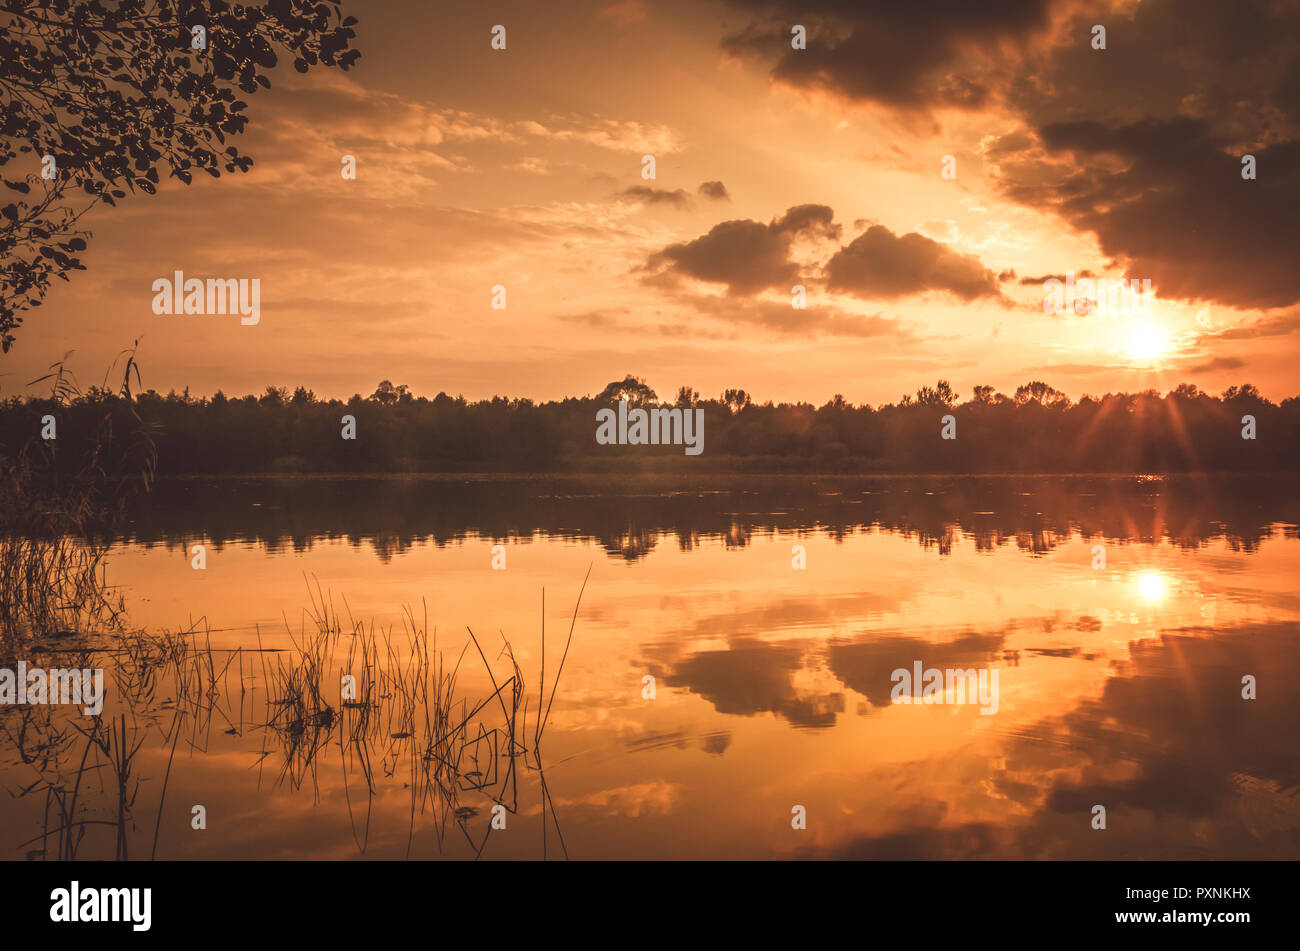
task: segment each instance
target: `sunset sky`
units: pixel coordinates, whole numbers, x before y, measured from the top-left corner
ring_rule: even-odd
[[[1039,378],[1074,396],[1193,383],[1213,392],[1249,380],[1275,401],[1295,394],[1300,341],[1300,5],[1277,2],[943,2],[868,4],[848,0],[440,4],[370,0],[343,5],[359,19],[355,70],[275,71],[272,88],[251,97],[242,149],[256,160],[249,174],[178,184],[93,212],[87,270],[56,286],[18,332],[14,351],[0,360],[0,393],[17,393],[66,352],[82,386],[100,382],[117,352],[138,338],[145,387],[237,394],[302,383],[328,398],[370,393],[384,377],[422,394],[548,398],[589,394],[631,372],[668,397],[687,384],[707,394],[742,386],[760,400],[885,402],[946,377],[965,400],[976,383],[1006,391]],[[261,322],[254,327],[231,317],[155,316],[151,283],[178,270],[190,277],[260,278]],[[1149,315],[1044,315],[1041,278],[1070,272],[1151,281],[1156,300]],[[791,49],[791,25],[807,26],[807,50]],[[490,49],[493,25],[507,27],[507,50]],[[341,178],[342,155],[356,155],[357,180]],[[507,287],[507,309],[491,310],[491,287]],[[1257,180],[1242,180],[1242,155],[1256,156]],[[807,286],[807,309],[791,307],[793,284]],[[1106,50],[1092,49],[1092,25],[1106,26]],[[657,178],[642,179],[642,155],[656,156]],[[955,157],[956,179],[941,177],[944,155]]]

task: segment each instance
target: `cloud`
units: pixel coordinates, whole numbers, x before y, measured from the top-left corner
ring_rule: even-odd
[[[1038,129],[1055,122],[1100,121],[1119,127],[1148,118],[1193,117],[1207,122],[1216,136],[1232,142],[1262,144],[1296,136],[1300,99],[1295,94],[1300,76],[1294,49],[1300,33],[1300,7],[1266,0],[1237,0],[1230,8],[1217,0],[1143,0],[1140,4],[1116,3],[1103,21],[1095,10],[1082,8],[1060,21],[1053,44],[1045,45],[1034,60],[1023,62],[1018,80],[1006,90],[1010,100]],[[1094,23],[1107,24],[1107,49],[1094,51],[1088,41]]]
[[[863,298],[888,300],[929,291],[943,291],[967,301],[983,297],[1001,298],[997,275],[981,264],[977,258],[956,252],[947,246],[914,232],[899,236],[882,225],[874,225],[835,254],[827,264],[828,290],[848,293]]]
[[[1018,283],[1022,286],[1033,285],[1039,285],[1051,280],[1056,280],[1064,283],[1067,279],[1066,274],[1047,274],[1040,276],[1027,276],[1020,279]],[[1084,269],[1075,274],[1075,279],[1089,279],[1095,276],[1091,270]],[[1009,276],[1014,277],[1014,272]]]
[[[1300,62],[1300,7],[1261,0],[1243,0],[1229,8],[1214,0],[1148,0],[1117,6],[1102,20],[1091,10],[1061,21],[1053,43],[1019,65],[1016,80],[1004,88],[1008,104],[1024,118],[1026,128],[986,140],[980,151],[1000,178],[1005,195],[1035,209],[1052,211],[1079,230],[1094,233],[1103,252],[1123,262],[1128,277],[1149,278],[1161,298],[1215,302],[1241,308],[1274,308],[1300,302],[1300,271],[1294,265],[1299,247],[1292,211],[1300,202]],[[1086,40],[1095,22],[1108,24],[1107,49],[1094,51]],[[1258,179],[1241,179],[1241,159],[1247,153],[1257,158]]]
[[[690,197],[686,191],[682,189],[671,190],[659,189],[649,186],[632,186],[619,193],[619,198],[625,198],[645,204],[654,205],[664,204],[679,208],[688,208],[691,204]]]
[[[546,124],[531,120],[516,125],[519,130],[535,136],[559,142],[576,142],[606,149],[658,155],[680,151],[682,146],[676,131],[660,123],[641,122],[578,114],[549,116]]]
[[[799,309],[792,307],[789,301],[776,301],[757,299],[738,299],[708,295],[694,295],[685,302],[710,318],[727,323],[749,325],[784,335],[794,334],[807,337],[830,336],[861,338],[889,337],[904,340],[914,340],[912,328],[902,321],[877,314],[871,315],[854,314],[830,305],[810,303],[806,308]]]
[[[916,0],[910,3],[865,4],[857,0],[729,0],[730,5],[752,12],[751,23],[723,39],[723,48],[736,55],[771,60],[774,51],[781,51],[771,69],[774,80],[799,88],[825,91],[855,101],[871,101],[898,109],[926,111],[933,107],[974,109],[989,101],[995,75],[1007,71],[1012,54],[1048,29],[1051,0],[1017,0],[1001,4],[970,3],[966,0]],[[807,26],[807,49],[796,50],[791,47],[791,24]]]
[[[908,4],[864,4],[851,0],[726,0],[749,15],[746,23],[723,40],[724,50],[769,63],[776,82],[925,117],[940,108],[1010,110],[1023,124],[983,142],[980,151],[1013,201],[1054,213],[1079,231],[1094,234],[1101,249],[1136,279],[1150,278],[1157,294],[1164,299],[1213,302],[1241,308],[1276,308],[1300,302],[1300,269],[1293,266],[1300,248],[1292,210],[1300,205],[1300,7],[1263,0],[1242,0],[1228,8],[1218,0],[1149,0],[1085,6],[1068,0],[1023,0],[994,6],[954,0],[922,0]],[[791,49],[790,28],[793,23],[807,26],[807,49]],[[1243,182],[1240,162],[1245,153],[1256,157],[1259,178]],[[1106,49],[1091,47],[1092,24],[1108,26]]]
[[[787,293],[799,277],[799,267],[790,257],[792,243],[796,237],[815,237],[838,238],[841,229],[833,221],[833,210],[826,205],[807,204],[792,207],[782,216],[767,224],[747,219],[724,221],[713,227],[707,234],[688,242],[671,245],[648,257],[647,266],[662,275],[693,278],[704,282],[725,284],[731,295],[750,296],[768,289],[780,289]]]
[[[706,296],[696,299],[697,306],[722,319],[759,324],[784,331],[826,332],[856,336],[903,335],[898,322],[877,316],[855,315],[824,306],[795,309],[787,302],[760,301],[740,308],[726,298],[753,298],[767,290],[789,295],[794,284],[810,285],[825,280],[826,289],[866,299],[893,299],[931,291],[946,292],[966,301],[987,297],[1002,300],[998,276],[978,261],[915,232],[900,236],[877,224],[832,255],[823,269],[800,265],[791,255],[797,239],[839,239],[842,228],[833,222],[834,211],[827,205],[805,204],[789,208],[786,213],[766,224],[748,219],[726,220],[692,241],[670,245],[646,259],[647,283],[670,289],[678,287],[683,277],[726,286],[726,297]]]
[[[1246,365],[1245,361],[1237,357],[1225,356],[1219,356],[1202,363],[1189,367],[1187,373],[1199,374],[1223,370],[1231,370],[1238,369]]]
[[[920,227],[920,232],[935,240],[947,243],[957,241],[961,236],[960,230],[956,223],[949,219],[934,218],[927,221]]]
[[[701,183],[698,189],[699,194],[707,199],[716,200],[723,200],[730,201],[730,195],[723,182],[719,181],[708,181]]]
[[[559,320],[600,328],[612,328],[618,326],[621,322],[614,318],[613,314],[626,314],[628,309],[616,307],[602,310],[590,310],[577,313],[572,313],[557,315]]]
[[[531,174],[546,175],[551,173],[550,163],[544,158],[532,156],[526,156],[517,162],[506,166],[509,169]]]
[[[838,239],[841,232],[840,226],[833,223],[833,211],[829,206],[817,204],[804,204],[789,208],[784,216],[773,221],[772,226],[773,231],[779,234],[795,235],[804,232],[821,235],[828,238]]]
[[[1197,345],[1217,340],[1245,340],[1263,337],[1281,336],[1293,333],[1300,329],[1300,311],[1260,319],[1251,323],[1205,334],[1198,338]]]
[[[307,76],[289,73],[261,107],[241,145],[255,160],[250,176],[228,176],[235,187],[273,183],[280,191],[330,192],[338,181],[339,156],[356,156],[359,174],[348,195],[362,190],[394,200],[424,200],[448,176],[485,172],[498,168],[540,176],[548,175],[566,164],[582,164],[593,151],[665,155],[681,149],[678,133],[663,123],[634,121],[587,113],[544,114],[522,120],[470,109],[450,108],[427,100],[361,86],[352,77],[316,71]]]
[[[1213,136],[1203,120],[1181,117],[1169,119],[1148,119],[1118,127],[1098,121],[1055,123],[1037,130],[1043,158],[1028,157],[1004,184],[1006,194],[1024,204],[1052,210],[1078,229],[1095,233],[1103,253],[1123,262],[1127,277],[1151,280],[1160,298],[1215,302],[1243,308],[1276,308],[1300,302],[1300,268],[1295,267],[1297,242],[1293,211],[1300,203],[1300,139],[1253,149],[1259,168],[1259,180],[1242,181],[1240,155]]]

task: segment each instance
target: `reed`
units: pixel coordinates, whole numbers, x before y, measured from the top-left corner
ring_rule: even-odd
[[[131,380],[139,382],[134,349],[126,351],[122,383],[116,393],[100,386],[83,395],[61,360],[31,386],[50,380],[52,393],[43,408],[67,429],[74,402],[89,431],[70,441],[75,448],[62,450],[59,438],[43,439],[36,431],[17,448],[3,446],[0,455],[0,651],[12,657],[30,642],[89,633],[121,631],[124,614],[123,598],[106,582],[105,559],[130,497],[151,487],[157,460],[153,428],[137,415]]]
[[[542,742],[572,644],[585,578],[557,668],[549,683],[539,674],[536,719],[528,736],[529,688],[509,640],[502,631],[495,657],[469,627],[464,642],[448,650],[428,623],[429,605],[404,609],[399,625],[356,620],[316,583],[308,582],[308,601],[295,628],[285,618],[284,646],[263,646],[263,631],[256,629],[258,658],[245,665],[246,646],[217,648],[205,617],[173,631],[122,630],[93,644],[31,646],[28,655],[35,662],[69,655],[82,667],[105,666],[112,677],[112,709],[87,721],[53,705],[0,710],[0,733],[30,773],[18,796],[44,795],[42,834],[22,843],[31,858],[76,859],[90,846],[95,856],[129,859],[140,789],[139,754],[148,742],[162,748],[166,768],[145,787],[158,790],[151,842],[143,843],[153,858],[165,840],[163,810],[175,769],[185,768],[176,755],[183,738],[191,756],[208,751],[215,733],[259,733],[262,747],[253,764],[278,763],[274,784],[298,793],[309,783],[318,799],[325,750],[336,749],[358,849],[367,848],[375,799],[384,784],[400,780],[409,791],[406,855],[414,854],[418,834],[430,831],[442,852],[449,828],[458,828],[477,858],[488,847],[490,827],[479,837],[469,830],[487,807],[501,806],[517,816],[522,778],[531,774],[541,797],[544,851],[549,825],[559,827],[542,766]],[[460,688],[466,656],[476,655],[489,688],[473,696]]]

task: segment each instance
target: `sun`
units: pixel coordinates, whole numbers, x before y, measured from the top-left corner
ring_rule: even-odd
[[[1169,354],[1171,347],[1171,341],[1163,329],[1156,324],[1144,323],[1136,327],[1128,344],[1128,351],[1131,357],[1138,360],[1149,361],[1158,359]]]

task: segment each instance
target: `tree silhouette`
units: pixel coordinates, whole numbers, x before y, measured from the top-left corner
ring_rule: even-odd
[[[942,407],[950,407],[957,401],[957,395],[947,380],[940,380],[934,388],[923,386],[917,390],[916,401],[919,405]]]
[[[247,102],[237,97],[271,86],[267,73],[278,64],[277,50],[290,54],[299,73],[318,65],[349,68],[361,54],[350,48],[355,17],[342,18],[338,0],[269,0],[264,6],[232,4],[221,0],[0,0],[0,178],[7,193],[0,193],[0,347],[9,352],[24,311],[40,305],[54,276],[67,281],[69,271],[85,269],[76,255],[87,247],[81,218],[98,203],[112,205],[136,190],[154,194],[162,172],[188,185],[197,171],[219,178],[222,172],[247,171],[253,160],[225,141],[245,131]]]
[[[410,403],[412,396],[407,385],[403,384],[394,386],[390,380],[381,380],[375,392],[367,399],[385,406],[391,406],[400,403]]]
[[[1030,402],[1035,402],[1045,405],[1050,405],[1064,400],[1068,403],[1068,397],[1062,392],[1041,381],[1032,381],[1029,383],[1018,387],[1015,392],[1014,399],[1017,405],[1024,405]]]
[[[648,385],[645,380],[629,374],[624,380],[610,382],[596,398],[598,402],[605,403],[627,400],[630,406],[639,406],[652,404],[657,401],[657,393]]]
[[[443,471],[451,472],[666,471],[933,473],[1300,471],[1300,396],[1270,403],[1253,385],[1234,386],[1217,398],[1187,384],[1170,391],[1083,397],[1075,404],[1045,383],[1024,385],[1020,402],[980,387],[967,403],[943,403],[949,392],[933,386],[924,404],[911,397],[879,408],[852,404],[839,393],[818,408],[808,403],[763,403],[697,399],[707,433],[705,457],[686,456],[678,444],[601,446],[593,438],[597,412],[624,397],[646,408],[663,406],[644,381],[631,377],[609,384],[600,395],[541,402],[499,396],[474,402],[440,393],[429,398],[383,380],[369,398],[320,399],[304,387],[269,386],[258,396],[197,398],[188,393],[139,392],[131,405],[91,390],[82,398],[0,398],[0,459],[37,437],[43,415],[57,412],[60,447],[93,446],[92,433],[108,419],[124,432],[134,425],[133,412],[155,429],[160,473],[350,472]],[[356,416],[359,439],[339,439],[342,415]],[[957,419],[957,440],[941,439],[940,419],[950,413]],[[1241,418],[1255,416],[1258,439],[1243,439]]]
[[[739,412],[747,406],[751,401],[751,397],[745,390],[737,388],[727,388],[722,395],[722,402],[727,405],[729,409],[733,414]]]

